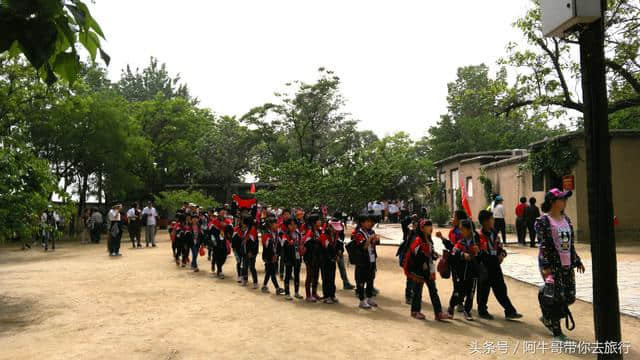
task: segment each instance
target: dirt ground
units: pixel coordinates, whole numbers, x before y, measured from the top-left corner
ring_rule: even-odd
[[[572,358],[581,356],[551,354],[549,332],[538,322],[537,288],[508,278],[507,283],[513,303],[524,316],[523,321],[505,321],[493,295],[488,306],[497,319],[467,322],[457,314],[455,321],[435,322],[427,291],[423,297],[426,321],[412,320],[403,299],[404,277],[397,265],[394,247],[381,246],[376,286],[381,292],[377,299],[381,307],[371,311],[356,309],[357,302],[352,291],[338,290],[340,305],[310,304],[299,301],[287,302],[281,297],[238,286],[231,276],[222,281],[212,277],[209,271],[193,272],[176,267],[171,258],[168,237],[162,233],[158,248],[131,249],[123,242],[123,257],[108,258],[104,244],[86,245],[62,243],[55,252],[44,253],[39,250],[0,249],[0,359],[258,359],[392,359],[494,359],[512,357],[537,359],[548,358]],[[593,320],[591,304],[578,301],[572,308],[577,328],[568,334],[572,339],[593,342]],[[622,316],[623,341],[631,343],[631,351],[625,359],[640,359],[640,319]],[[509,356],[502,354],[503,348],[495,348],[492,354],[472,353],[474,349],[483,349],[485,342],[504,342],[508,345]],[[452,290],[450,280],[438,279],[438,288],[443,304],[447,304]],[[545,353],[540,342],[537,351],[524,354],[524,341],[547,341]],[[233,274],[236,262],[230,256],[225,267],[227,275]],[[258,273],[262,281],[263,265],[258,264]],[[353,268],[349,266],[349,275],[353,282]],[[201,261],[201,270],[209,267]]]

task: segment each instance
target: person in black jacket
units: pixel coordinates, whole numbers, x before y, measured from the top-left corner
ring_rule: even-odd
[[[329,304],[333,304],[338,302],[336,295],[335,277],[336,269],[337,256],[343,252],[343,243],[340,238],[340,234],[343,230],[341,223],[330,222],[329,226],[327,226],[324,234],[320,237],[322,260],[321,270],[322,274],[322,285],[323,289],[324,303]]]
[[[294,219],[289,219],[284,222],[287,230],[283,235],[283,246],[282,255],[285,266],[285,300],[293,300],[290,294],[290,282],[293,275],[295,298],[301,299],[303,297],[299,294],[300,276],[300,271],[302,259],[303,240],[302,235],[298,230],[297,223]]]
[[[359,217],[358,226],[354,231],[352,235],[352,240],[354,243],[353,251],[355,252],[354,260],[355,266],[355,275],[357,286],[357,293],[360,301],[359,307],[363,309],[370,309],[378,306],[373,298],[374,294],[374,280],[375,276],[377,255],[375,246],[381,241],[372,229],[375,224],[376,218],[373,214]]]
[[[541,216],[540,209],[536,205],[536,198],[532,196],[529,200],[529,204],[525,210],[525,216],[526,226],[528,230],[530,239],[530,247],[537,247],[536,238],[536,231],[535,226],[536,220]]]
[[[465,319],[469,321],[473,320],[471,313],[478,275],[479,266],[478,263],[478,258],[480,250],[479,243],[479,237],[473,230],[473,225],[470,219],[461,220],[461,232],[462,238],[454,245],[451,256],[456,259],[455,264],[455,271],[457,275],[454,285],[454,291],[451,297],[448,312],[453,319],[454,311],[454,307],[463,303]]]
[[[317,291],[320,263],[320,238],[322,234],[322,221],[319,214],[311,214],[308,219],[308,230],[305,235],[303,257],[306,267],[307,276],[305,281],[306,299],[309,302],[316,302],[321,298],[317,295]]]
[[[282,295],[285,291],[279,287],[276,275],[278,262],[278,255],[280,251],[280,236],[278,229],[278,225],[276,219],[270,217],[265,221],[266,231],[262,236],[262,243],[263,247],[262,258],[265,264],[265,274],[261,291],[267,293],[269,292],[267,285],[270,278],[272,282],[277,295]]]
[[[404,257],[411,244],[411,240],[413,235],[411,227],[412,223],[414,225],[418,218],[416,214],[410,216],[408,210],[403,210],[402,213],[401,226],[403,233],[402,243],[398,248],[396,255],[399,260],[399,264],[402,268],[404,261]],[[412,296],[413,283],[411,278],[407,277],[406,281],[405,290],[405,304],[411,304]]]
[[[501,263],[507,255],[506,251],[503,247],[494,228],[494,221],[493,214],[487,210],[482,210],[479,214],[479,221],[482,227],[479,234],[480,242],[480,260],[486,270],[486,276],[479,279],[478,286],[478,313],[481,318],[492,320],[493,316],[488,311],[487,303],[490,291],[491,289],[499,303],[503,306],[506,319],[515,319],[523,317],[516,310],[512,304],[507,294],[507,288],[504,279],[501,267]]]

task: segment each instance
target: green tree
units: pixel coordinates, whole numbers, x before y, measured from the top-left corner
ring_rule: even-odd
[[[493,79],[489,74],[489,69],[485,64],[474,66],[466,66],[458,69],[456,81],[448,84],[448,113],[442,116],[437,125],[429,129],[429,135],[421,141],[421,145],[427,148],[423,153],[428,152],[430,159],[437,160],[459,153],[521,148],[526,148],[531,142],[565,131],[562,127],[554,129],[548,127],[546,118],[533,113],[526,113],[522,111],[512,111],[508,113],[501,113],[501,99],[510,94],[511,90],[508,85],[506,70],[500,69]]]
[[[133,72],[129,65],[122,71],[120,79],[116,85],[123,97],[129,101],[136,102],[147,101],[156,99],[157,95],[161,94],[164,98],[169,99],[176,97],[181,97],[188,100],[192,100],[189,93],[187,85],[180,83],[180,78],[179,74],[175,77],[171,77],[168,71],[165,63],[159,64],[158,59],[151,57],[148,66],[141,70],[137,69]],[[195,104],[198,100],[193,100]]]
[[[548,110],[552,117],[558,117],[564,115],[567,109],[583,112],[583,104],[570,81],[581,78],[577,34],[569,34],[562,38],[548,38],[543,36],[539,0],[532,0],[534,5],[526,14],[514,23],[514,27],[522,32],[527,41],[526,45],[513,42],[508,45],[508,55],[500,62],[518,69],[518,74],[515,85],[503,102],[503,111],[507,112],[523,107],[531,111],[541,111]],[[608,111],[611,116],[620,112],[625,113],[611,118],[614,127],[627,126],[636,127],[638,122],[632,120],[636,110],[640,104],[640,80],[638,76],[640,69],[639,53],[640,41],[637,26],[640,15],[640,0],[609,0],[605,18],[605,48],[608,91],[610,95]]]
[[[154,202],[161,212],[168,214],[171,214],[182,206],[183,202],[193,203],[206,209],[219,205],[217,202],[199,191],[187,190],[177,190],[175,191],[163,191],[154,197]]]
[[[47,84],[54,84],[59,76],[70,83],[75,81],[81,69],[81,62],[76,48],[80,43],[87,50],[93,62],[98,54],[107,65],[111,60],[101,47],[100,38],[104,39],[104,34],[84,2],[79,0],[66,0],[56,1],[44,0],[40,1],[32,0],[1,0],[0,5],[0,53],[8,52],[14,57],[21,52],[46,80]]]

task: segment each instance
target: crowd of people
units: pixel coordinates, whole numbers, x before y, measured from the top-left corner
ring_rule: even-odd
[[[198,259],[207,255],[207,261],[211,263],[211,270],[219,279],[224,279],[223,267],[231,254],[235,259],[234,279],[242,286],[249,286],[267,293],[271,283],[276,295],[283,295],[286,300],[303,299],[308,302],[336,303],[336,269],[340,273],[345,289],[353,289],[348,279],[344,258],[345,251],[350,264],[354,265],[355,288],[361,309],[370,309],[378,306],[375,298],[378,292],[374,286],[377,258],[376,248],[381,242],[373,228],[382,218],[374,209],[357,218],[350,234],[351,241],[345,243],[346,217],[339,211],[329,218],[324,211],[317,210],[306,212],[301,209],[259,210],[256,205],[231,212],[228,206],[205,210],[186,203],[176,214],[176,219],[170,227],[173,260],[178,267],[189,267],[195,272],[199,272]],[[452,319],[458,310],[468,322],[474,320],[471,311],[476,297],[478,315],[484,319],[495,319],[486,306],[491,291],[503,309],[506,320],[522,318],[509,297],[501,266],[507,255],[504,238],[500,239],[501,224],[497,216],[502,200],[497,198],[492,210],[482,209],[478,215],[479,230],[464,211],[456,211],[452,220],[452,227],[446,237],[439,231],[434,233],[434,226],[424,210],[415,215],[400,207],[397,214],[403,230],[403,240],[398,250],[399,263],[406,276],[405,301],[411,307],[410,316],[423,321],[426,317],[421,311],[423,287],[427,288],[434,311],[434,318],[439,321]],[[569,306],[575,301],[575,269],[584,273],[584,268],[575,250],[573,228],[569,219],[564,213],[566,202],[571,193],[553,189],[546,194],[541,214],[533,223],[539,249],[539,271],[545,283],[538,295],[542,315],[539,320],[552,332],[554,339],[565,340],[559,321],[566,317],[567,328],[571,330]],[[442,306],[435,279],[438,272],[441,278],[452,278],[453,288],[446,310]],[[255,265],[261,250],[265,267],[264,278],[259,282]],[[441,255],[434,248],[434,239],[440,239],[445,249]],[[306,271],[303,294],[301,288],[300,270],[304,263]],[[318,292],[320,277],[322,281],[322,297]]]

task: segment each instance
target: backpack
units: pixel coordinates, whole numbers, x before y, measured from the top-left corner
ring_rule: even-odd
[[[449,262],[449,256],[450,254],[448,250],[444,250],[442,255],[437,265],[437,270],[441,277],[445,279],[449,278],[451,275],[451,268]]]

